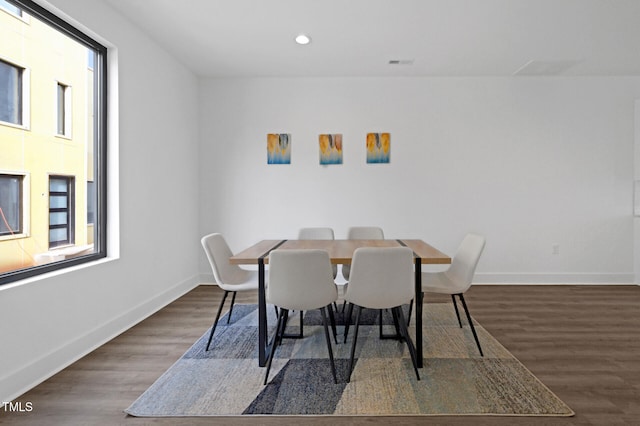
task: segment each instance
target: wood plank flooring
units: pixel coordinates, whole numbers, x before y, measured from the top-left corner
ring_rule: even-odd
[[[0,423],[15,425],[138,425],[146,424],[187,425],[201,424],[216,425],[388,425],[432,424],[443,425],[605,425],[640,424],[640,286],[481,286],[472,287],[465,297],[473,316],[529,369],[577,413],[573,418],[558,418],[453,416],[449,417],[308,417],[300,418],[262,417],[258,420],[238,417],[149,419],[129,417],[122,412],[200,337],[210,325],[222,293],[216,286],[200,286],[147,319],[17,399],[21,403],[31,402],[34,410],[23,413],[0,412]],[[239,303],[255,303],[256,295],[238,295]],[[427,302],[451,300],[440,296],[427,296]]]

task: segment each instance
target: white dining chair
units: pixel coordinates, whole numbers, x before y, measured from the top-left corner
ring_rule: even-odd
[[[384,233],[381,227],[367,226],[359,226],[357,227],[351,227],[348,229],[347,238],[351,240],[359,239],[370,240],[380,240],[384,239]],[[350,269],[350,265],[346,264],[342,266],[342,274],[345,280],[349,282]]]
[[[279,311],[275,334],[272,340],[272,345],[268,360],[264,383],[267,384],[272,361],[278,345],[283,337],[289,310],[294,310],[302,312],[314,309],[320,309],[322,316],[325,336],[333,375],[334,383],[337,383],[336,373],[331,340],[329,335],[327,319],[327,308],[331,310],[331,305],[337,298],[337,289],[332,274],[331,262],[327,251],[314,249],[276,249],[269,254],[269,285],[266,292],[266,301],[278,307]]]
[[[229,293],[232,293],[232,297],[231,304],[227,319],[227,324],[230,321],[237,292],[248,291],[253,291],[258,289],[258,271],[247,270],[235,265],[229,263],[229,259],[233,254],[221,233],[213,233],[202,237],[201,242],[212,269],[215,280],[219,287],[225,291],[214,321],[211,330],[205,351],[208,351],[212,341],[223,306]]]
[[[328,227],[307,227],[299,229],[298,238],[300,240],[334,240],[335,238],[333,229]],[[332,265],[332,268],[334,279],[337,277],[337,265]]]
[[[304,227],[299,229],[298,236],[298,240],[335,240],[335,235],[333,229],[329,227]],[[338,271],[338,266],[332,263],[332,269],[334,281],[336,279]],[[334,306],[337,312],[337,306],[334,302]],[[301,325],[302,328],[302,322]]]
[[[483,352],[465,300],[463,294],[470,288],[477,265],[486,243],[485,237],[477,234],[470,233],[466,235],[456,252],[448,269],[442,272],[423,272],[421,276],[422,280],[422,292],[432,293],[447,294],[451,295],[458,321],[462,329],[462,324],[455,296],[459,298],[465,311],[467,319],[478,349],[482,357]]]
[[[385,309],[391,309],[394,319],[395,326],[402,338],[406,343],[410,353],[417,379],[420,380],[417,364],[416,350],[407,329],[407,323],[404,317],[402,306],[411,302],[415,293],[413,259],[413,251],[406,247],[396,247],[380,248],[364,247],[356,249],[352,259],[350,281],[345,294],[345,300],[356,308],[355,326],[348,373],[348,383],[352,373],[361,312],[363,308],[380,310]]]

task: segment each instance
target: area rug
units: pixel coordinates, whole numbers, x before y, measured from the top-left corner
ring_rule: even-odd
[[[265,370],[257,365],[257,305],[235,305],[229,325],[226,315],[221,318],[210,351],[205,351],[209,330],[204,334],[188,351],[125,411],[128,415],[144,417],[266,415],[488,415],[525,416],[573,416],[573,411],[556,396],[483,328],[474,322],[485,356],[480,356],[468,326],[459,327],[452,303],[425,304],[424,315],[424,367],[420,369],[421,380],[417,381],[406,344],[396,340],[379,340],[378,311],[363,310],[356,352],[357,358],[350,383],[346,383],[353,329],[348,334],[347,344],[343,343],[344,319],[342,313],[337,314],[338,345],[333,345],[339,384],[333,382],[320,313],[316,310],[304,314],[304,339],[285,339],[276,352],[267,385],[263,385]],[[286,331],[291,334],[298,332],[299,317],[292,315]],[[391,315],[383,314],[385,334],[393,332]],[[275,327],[275,313],[269,308],[270,337]],[[409,332],[415,337],[413,320]]]

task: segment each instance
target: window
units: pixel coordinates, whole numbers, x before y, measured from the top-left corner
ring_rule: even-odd
[[[22,108],[22,103],[23,69],[4,61],[0,60],[0,121],[2,121],[18,125],[23,125]]]
[[[91,181],[87,181],[87,223],[91,225],[95,223],[96,211],[96,197],[95,182]]]
[[[75,202],[74,191],[74,182],[73,178],[51,176],[49,182],[49,247],[56,247],[62,245],[68,245],[74,243],[74,206]]]
[[[0,0],[0,27],[20,27],[11,32],[11,39],[0,43],[0,172],[0,264],[0,285],[101,258],[106,256],[106,197],[107,49],[93,38],[31,0]],[[60,135],[69,140],[60,141]]]
[[[71,91],[70,87],[61,83],[57,83],[56,89],[57,112],[56,110],[57,118],[57,134],[61,136],[70,136],[71,124]]]
[[[23,203],[23,193],[22,186],[23,176],[13,175],[0,175],[0,236],[20,234],[23,232],[22,219]]]
[[[0,0],[0,8],[16,16],[21,17],[22,15],[22,10],[18,7],[4,0]]]

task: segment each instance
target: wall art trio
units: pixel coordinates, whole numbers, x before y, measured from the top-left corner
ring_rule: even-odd
[[[267,164],[291,164],[291,134],[285,133],[269,133],[267,136]],[[326,165],[343,164],[343,139],[342,134],[320,134],[318,138],[319,148],[319,165]],[[366,162],[371,164],[376,163],[390,163],[390,133],[367,133],[366,138]]]

